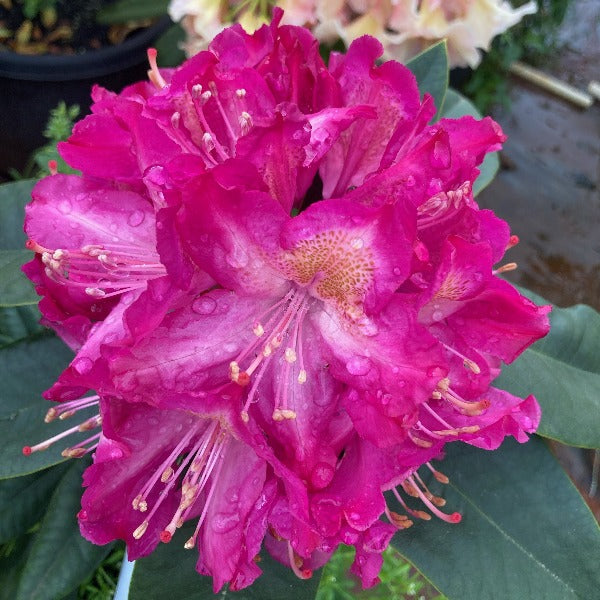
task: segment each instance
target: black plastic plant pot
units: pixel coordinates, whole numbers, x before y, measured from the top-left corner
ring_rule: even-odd
[[[81,116],[88,113],[91,102],[91,88],[95,83],[114,91],[119,91],[125,86],[145,78],[148,67],[146,51],[171,24],[169,17],[165,17],[152,26],[136,32],[119,45],[107,47],[75,55],[47,55],[35,56],[23,55],[8,51],[0,52],[0,175],[5,175],[10,168],[22,170],[32,152],[45,143],[42,133],[48,120],[50,110],[56,107],[61,100],[69,105],[78,104],[81,109]]]

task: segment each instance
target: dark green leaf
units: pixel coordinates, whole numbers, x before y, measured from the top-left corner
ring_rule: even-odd
[[[30,200],[31,190],[36,182],[33,180],[25,180],[17,182],[4,184],[0,185],[0,249],[23,249],[26,241],[26,237],[23,231],[24,213],[24,207]]]
[[[167,14],[167,9],[169,4],[169,0],[154,0],[150,2],[147,0],[117,0],[100,10],[97,16],[97,23],[105,25],[109,25],[117,23],[124,23],[130,21],[139,21],[159,17]]]
[[[27,278],[21,270],[22,265],[30,260],[33,256],[32,252],[25,250],[0,250],[0,308],[6,307],[30,305],[38,304],[39,298],[32,284]]]
[[[422,52],[407,62],[406,65],[413,73],[416,78],[422,98],[425,93],[429,93],[433,98],[439,114],[443,108],[448,85],[448,60],[447,45],[445,40],[435,44]]]
[[[320,579],[321,572],[314,573],[311,579],[303,581],[298,579],[289,568],[273,560],[264,549],[261,553],[261,561],[259,565],[263,572],[253,585],[238,592],[230,592],[213,594],[212,585],[212,578],[200,575],[194,570],[198,557],[196,550],[185,550],[183,544],[193,531],[195,524],[189,522],[178,532],[171,543],[167,545],[160,545],[150,556],[136,561],[128,600],[146,600],[151,597],[160,598],[176,598],[180,600],[206,600],[225,596],[234,600],[279,600],[286,598],[297,600],[314,600]]]
[[[33,341],[29,340],[21,341],[0,350],[0,425],[0,438],[2,442],[2,454],[3,458],[0,462],[0,479],[24,475],[37,471],[64,460],[60,454],[61,450],[89,436],[89,432],[76,434],[44,451],[35,453],[27,457],[22,455],[22,448],[26,445],[32,446],[79,423],[93,414],[93,410],[82,411],[70,420],[63,421],[57,420],[48,424],[44,423],[44,416],[51,404],[40,396],[42,391],[49,387],[71,359],[71,352],[59,339],[48,335]]]
[[[34,474],[10,479],[0,480],[0,543],[5,543],[10,540],[22,535],[37,522],[41,519],[47,506],[48,498],[65,472],[66,465],[59,465]]]
[[[155,46],[158,53],[157,57],[160,68],[179,66],[185,59],[185,54],[181,46],[185,40],[185,33],[179,24],[174,24],[165,31],[157,40]]]
[[[489,452],[460,444],[451,444],[441,470],[450,477],[451,483],[445,487],[446,510],[462,512],[464,518],[460,524],[452,525],[435,518],[428,522],[420,522],[395,536],[392,544],[451,600],[503,600],[507,599],[588,600],[598,596],[598,557],[600,553],[600,531],[595,520],[574,487],[540,439],[534,438],[524,446],[508,439],[498,451]]]
[[[542,407],[542,419],[538,433],[543,436],[558,440],[569,445],[594,448],[600,447],[600,356],[598,349],[600,337],[600,314],[588,306],[578,305],[566,309],[555,307],[550,315],[551,329],[549,334],[526,351],[512,364],[504,367],[501,375],[494,384],[519,396],[534,394]]]
[[[15,600],[20,574],[26,562],[27,557],[34,540],[35,535],[31,533],[20,537],[0,547],[0,600]]]
[[[96,546],[86,541],[80,534],[76,516],[80,508],[81,486],[81,479],[84,468],[89,464],[87,460],[79,460],[72,463],[50,499],[46,513],[34,540],[21,576],[15,600],[54,600],[62,597],[76,587],[79,582],[91,573],[109,552],[111,546]]]
[[[39,336],[44,329],[39,323],[40,315],[37,306],[31,305],[26,306],[7,308],[0,308],[0,350],[5,346],[26,338],[35,337]]]
[[[466,98],[454,90],[448,89],[446,94],[445,101],[440,114],[440,118],[450,118],[455,119],[466,115],[470,115],[478,119],[482,119],[482,116],[473,104]],[[473,190],[474,195],[479,194],[483,189],[489,185],[494,178],[499,168],[499,160],[496,152],[487,154],[480,168],[480,174],[474,183]]]

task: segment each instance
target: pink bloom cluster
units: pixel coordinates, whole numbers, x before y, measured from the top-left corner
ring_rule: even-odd
[[[454,440],[493,450],[510,434],[523,443],[536,428],[541,414],[534,398],[521,399],[489,386],[502,367],[548,331],[547,307],[537,307],[499,277],[495,266],[514,242],[504,221],[476,205],[471,190],[484,154],[498,149],[504,137],[495,121],[468,117],[428,124],[436,111],[428,94],[421,100],[413,74],[396,62],[375,65],[383,47],[373,37],[358,38],[344,55],[332,54],[328,68],[321,60],[317,41],[303,28],[279,25],[280,12],[272,23],[249,36],[239,25],[226,29],[210,46],[175,70],[159,72],[154,62],[149,83],[138,83],[118,95],[96,87],[92,114],[79,123],[59,152],[83,176],[51,175],[37,184],[26,217],[27,244],[37,255],[24,269],[40,291],[43,317],[77,353],[46,396],[58,402],[48,413],[48,420],[97,405],[98,413],[71,431],[96,430],[90,438],[65,450],[66,457],[93,452],[94,463],[85,473],[80,525],[83,536],[98,544],[124,538],[131,560],[148,554],[189,519],[197,525],[185,548],[199,547],[198,572],[214,577],[214,589],[248,587],[261,572],[255,559],[263,546],[302,578],[324,563],[341,542],[357,548],[353,569],[367,587],[376,583],[383,550],[394,533],[431,514],[454,523],[461,515],[442,512],[443,499],[431,494],[417,470],[424,465],[443,483],[445,477],[430,464]],[[50,440],[24,450],[29,452],[47,448]]]

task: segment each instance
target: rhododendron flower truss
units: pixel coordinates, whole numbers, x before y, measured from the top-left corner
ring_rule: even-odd
[[[414,75],[399,63],[376,64],[383,47],[372,37],[358,39],[344,56],[333,54],[328,68],[319,57],[317,43],[305,29],[279,25],[280,12],[272,23],[250,36],[238,26],[224,31],[209,48],[171,72],[151,68],[151,84],[140,84],[114,96],[96,88],[94,114],[83,121],[60,149],[84,177],[54,175],[37,185],[27,219],[29,246],[38,256],[26,269],[44,296],[41,306],[46,319],[78,353],[46,396],[62,402],[50,417],[99,404],[100,414],[70,429],[74,432],[102,426],[96,436],[66,451],[69,457],[95,452],[94,465],[88,470],[80,520],[83,534],[96,543],[125,538],[132,557],[148,554],[160,540],[166,543],[185,520],[196,519],[196,532],[186,546],[200,545],[199,571],[213,576],[216,590],[228,581],[234,589],[249,585],[260,571],[253,561],[262,545],[302,578],[324,563],[341,542],[357,548],[353,569],[367,586],[376,584],[382,553],[394,532],[433,515],[455,524],[461,517],[428,489],[421,472],[430,469],[442,483],[447,478],[430,464],[450,442],[459,441],[492,450],[509,434],[523,443],[539,424],[540,410],[533,396],[523,400],[490,386],[502,367],[548,331],[547,307],[537,307],[498,276],[513,266],[499,263],[516,240],[502,220],[478,207],[471,190],[486,153],[498,150],[505,137],[495,122],[467,117],[428,124],[435,111],[431,97],[420,98]],[[127,161],[127,169],[109,165],[107,147]],[[403,511],[385,504],[388,490]],[[61,436],[27,449],[42,450]]]

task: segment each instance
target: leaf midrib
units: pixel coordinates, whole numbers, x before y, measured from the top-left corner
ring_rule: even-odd
[[[527,556],[544,571],[548,573],[551,577],[560,583],[567,591],[571,593],[571,597],[575,599],[579,598],[576,591],[566,582],[561,579],[561,578],[542,562],[533,554],[520,544],[483,510],[475,503],[467,493],[462,491],[457,485],[451,482],[448,486],[453,489],[482,517],[493,527],[507,540],[516,547],[519,551]]]

